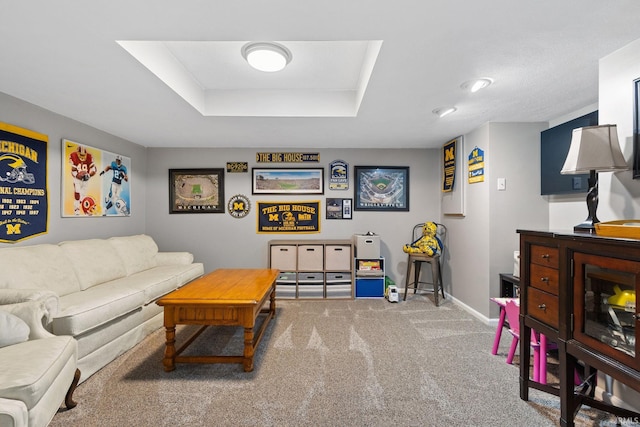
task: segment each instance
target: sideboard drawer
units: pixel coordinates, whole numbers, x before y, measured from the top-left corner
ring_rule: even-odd
[[[535,264],[530,264],[530,272],[529,285],[554,295],[558,295],[559,289],[559,270]]]
[[[559,268],[559,253],[558,248],[536,245],[531,245],[531,257],[530,262],[534,264],[546,266],[552,268]]]
[[[559,304],[557,296],[544,292],[532,287],[528,288],[527,314],[532,317],[556,329],[559,329]]]

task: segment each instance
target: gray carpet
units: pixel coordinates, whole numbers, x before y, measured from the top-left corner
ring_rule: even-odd
[[[269,326],[256,354],[254,371],[246,374],[238,364],[179,364],[174,372],[165,373],[161,361],[164,349],[164,330],[159,330],[80,385],[75,394],[78,406],[70,411],[60,411],[51,422],[52,427],[92,426],[389,426],[558,426],[559,403],[556,397],[532,390],[529,403],[519,399],[517,366],[504,363],[511,337],[505,331],[498,356],[490,353],[495,329],[481,323],[449,300],[435,308],[429,296],[415,295],[406,302],[390,303],[385,300],[360,300],[278,301],[277,316]],[[191,346],[192,353],[242,353],[242,328],[219,327],[209,329]],[[576,421],[579,426],[614,426],[615,417],[588,408],[580,412]],[[178,343],[187,338],[193,327],[180,327],[177,336]]]

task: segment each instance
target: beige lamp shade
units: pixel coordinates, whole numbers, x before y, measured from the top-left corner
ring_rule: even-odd
[[[628,170],[629,168],[620,149],[617,133],[617,129],[616,125],[601,125],[578,128],[573,130],[571,143],[569,151],[560,174],[581,174],[593,171],[599,172]]]

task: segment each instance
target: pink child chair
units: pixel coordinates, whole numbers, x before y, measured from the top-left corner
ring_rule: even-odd
[[[532,328],[531,333],[531,346],[533,350],[534,361],[533,362],[533,380],[542,384],[547,384],[547,350],[551,350],[558,347],[555,343],[547,343],[547,339],[538,339],[538,335]],[[506,362],[510,364],[512,363],[520,337],[519,308],[519,301],[515,300],[507,300],[504,308],[509,325],[509,331],[513,336],[513,338],[507,358]],[[575,385],[579,385],[582,381],[576,369],[574,372],[574,381]]]
[[[513,300],[507,300],[505,306],[506,317],[509,324],[509,332],[513,335],[513,339],[509,351],[506,362],[511,365],[520,339],[519,306],[517,302]],[[530,344],[533,350],[534,359],[533,364],[533,381],[540,382],[541,377],[546,379],[546,369],[542,372],[540,372],[540,345],[535,332],[531,329],[531,340]],[[544,356],[546,359],[546,350]]]

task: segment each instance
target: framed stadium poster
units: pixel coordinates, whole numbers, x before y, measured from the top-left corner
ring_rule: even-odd
[[[130,158],[66,139],[63,140],[62,172],[62,217],[130,216],[131,194],[130,182],[131,166]]]
[[[355,166],[355,199],[354,210],[375,211],[409,211],[409,167],[369,166]]]
[[[252,194],[324,194],[324,168],[252,168]]]
[[[224,180],[224,168],[216,168],[214,169],[169,169],[169,190],[170,214],[181,213],[225,213]]]

